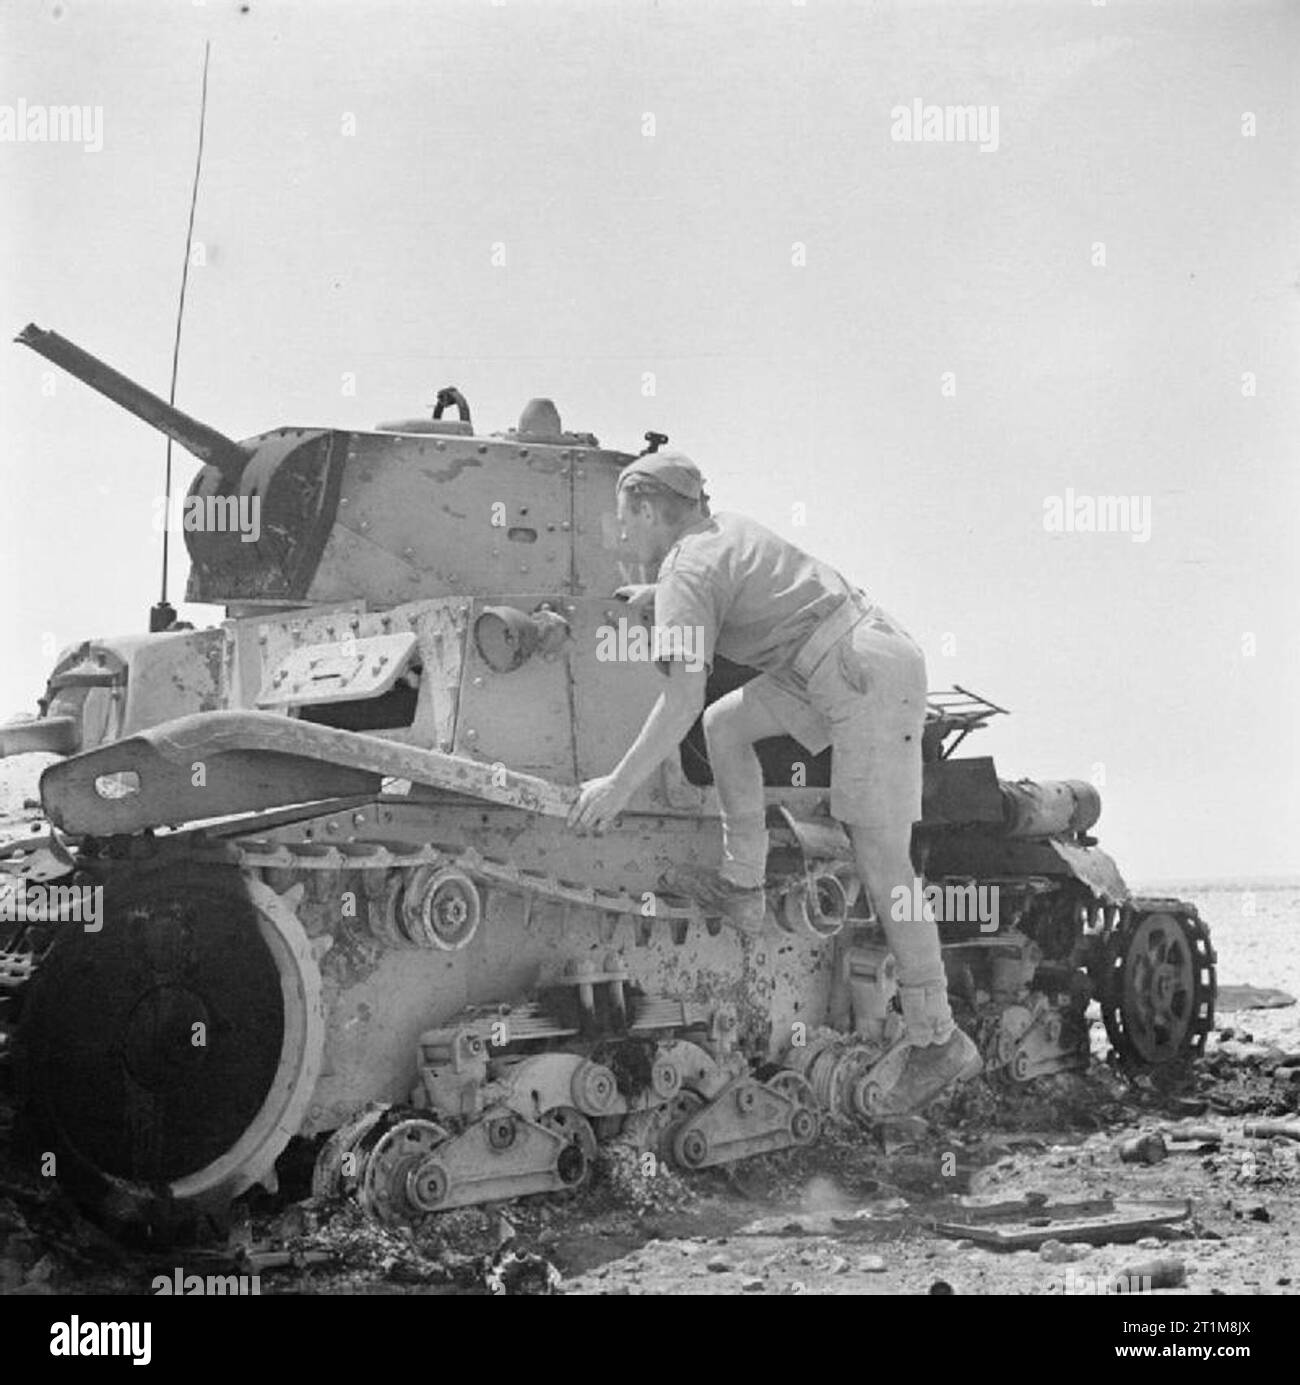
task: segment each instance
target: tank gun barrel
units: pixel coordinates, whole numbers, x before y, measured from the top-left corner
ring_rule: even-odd
[[[215,429],[192,418],[57,333],[29,324],[14,339],[36,352],[179,444],[202,462],[215,467],[231,480],[238,478],[250,455],[247,450]]]

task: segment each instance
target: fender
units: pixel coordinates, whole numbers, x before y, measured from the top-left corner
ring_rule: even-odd
[[[44,813],[62,830],[77,835],[109,836],[337,796],[378,794],[383,777],[393,777],[547,815],[566,816],[578,790],[464,756],[412,746],[371,735],[328,727],[268,712],[222,711],[189,715],[49,767],[39,780]]]

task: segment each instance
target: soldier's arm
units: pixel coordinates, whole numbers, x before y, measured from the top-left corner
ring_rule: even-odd
[[[678,565],[652,588],[656,602],[656,624],[652,633],[653,657],[659,670],[667,675],[665,685],[633,743],[610,774],[585,782],[569,816],[569,825],[580,830],[603,831],[626,807],[632,795],[664,759],[674,753],[705,705],[707,671],[712,662],[714,641],[720,624],[717,599],[709,571]]]
[[[630,584],[619,587],[614,593],[616,599],[627,604],[638,618],[646,608],[653,608],[657,585],[652,584]]]
[[[675,752],[704,707],[707,672],[703,666],[692,667],[683,662],[677,661],[663,666],[668,675],[665,686],[636,738],[611,774],[631,795],[662,761]]]
[[[707,671],[703,666],[674,662],[664,666],[667,681],[634,742],[611,773],[585,782],[569,815],[568,825],[577,830],[602,832],[626,807],[632,796],[657,765],[675,751],[704,706]]]

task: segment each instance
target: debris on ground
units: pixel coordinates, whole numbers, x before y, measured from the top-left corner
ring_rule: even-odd
[[[1297,1004],[1297,998],[1282,990],[1244,985],[1219,985],[1216,998],[1216,1010],[1221,1014],[1263,1009],[1286,1008]]]

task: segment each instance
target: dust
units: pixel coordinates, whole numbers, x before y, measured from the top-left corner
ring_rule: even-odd
[[[824,1174],[819,1174],[811,1178],[804,1189],[799,1203],[801,1211],[812,1214],[846,1212],[854,1207],[855,1201],[831,1178]]]

